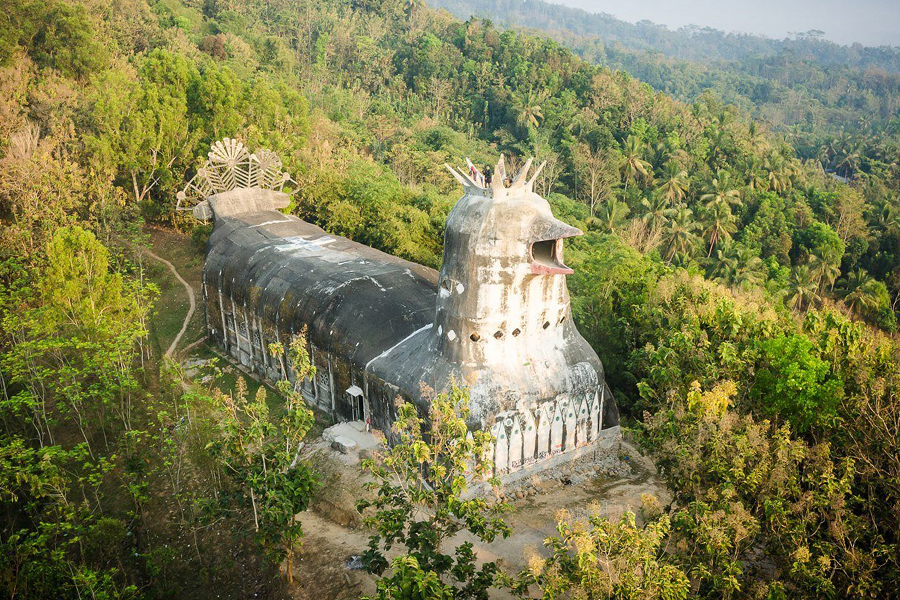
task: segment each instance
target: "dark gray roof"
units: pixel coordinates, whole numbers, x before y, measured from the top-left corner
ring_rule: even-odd
[[[329,235],[321,228],[277,211],[266,210],[227,216],[217,216],[209,244],[204,276],[208,287],[216,285],[227,299],[245,307],[264,324],[274,323],[280,334],[295,333],[307,323],[310,341],[320,348],[346,356],[355,365],[364,367],[368,361],[434,320],[437,273],[432,269],[406,261],[341,237]]]

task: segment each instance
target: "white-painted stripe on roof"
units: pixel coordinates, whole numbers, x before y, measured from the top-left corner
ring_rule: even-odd
[[[433,323],[430,323],[415,331],[410,334],[402,340],[393,346],[389,348],[377,356],[372,359],[366,364],[365,369],[367,371],[372,363],[386,356],[395,349],[399,346],[413,337],[424,330],[429,329],[433,327]]]
[[[280,220],[272,220],[250,226],[249,228],[256,228],[279,223],[283,223],[292,222],[292,219],[282,219]]]

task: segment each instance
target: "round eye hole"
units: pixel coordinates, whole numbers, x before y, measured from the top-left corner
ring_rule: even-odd
[[[474,333],[470,335],[470,339],[474,342],[476,342],[480,340],[480,336],[478,333]]]
[[[521,333],[521,330],[517,328],[513,330],[512,334],[515,338],[516,337]]]
[[[543,325],[543,329],[547,330],[550,325],[549,321],[545,321]]]
[[[498,330],[493,335],[494,338],[500,340],[498,339],[502,339],[504,334],[503,333],[502,331]]]

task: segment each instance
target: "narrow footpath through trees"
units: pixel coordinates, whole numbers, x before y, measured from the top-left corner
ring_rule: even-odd
[[[179,342],[185,333],[196,309],[196,296],[193,288],[179,273],[171,262],[157,255],[149,249],[144,249],[144,252],[150,257],[164,264],[184,287],[188,296],[189,304],[189,309],[184,319],[181,329],[175,337],[166,352],[167,357],[172,358]]]

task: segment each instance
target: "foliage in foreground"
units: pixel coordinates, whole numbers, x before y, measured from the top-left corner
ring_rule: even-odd
[[[592,515],[586,520],[576,520],[564,512],[557,515],[557,534],[544,541],[549,555],[546,559],[536,555],[531,558],[527,569],[509,581],[510,588],[519,598],[536,597],[528,593],[530,588],[539,590],[538,597],[544,600],[566,597],[579,599],[662,600],[684,600],[690,593],[689,579],[676,566],[667,563],[664,553],[671,526],[670,518],[664,514],[639,527],[634,512],[625,512],[618,521],[600,516],[598,507],[594,507]]]
[[[499,504],[490,506],[484,498],[468,492],[474,478],[485,478],[491,471],[491,462],[482,458],[491,445],[490,434],[482,431],[468,432],[469,390],[453,386],[449,393],[433,396],[426,419],[422,418],[414,405],[397,398],[397,418],[392,431],[394,444],[383,454],[364,462],[363,467],[374,479],[370,486],[376,493],[375,499],[358,502],[358,509],[365,514],[364,522],[374,531],[363,559],[367,570],[379,576],[376,598],[380,600],[411,598],[432,599],[486,599],[498,572],[498,565],[492,561],[477,566],[472,543],[468,541],[457,544],[452,554],[444,549],[445,542],[463,531],[486,543],[509,535],[510,530],[500,516],[504,507]],[[389,563],[384,554],[397,544],[405,550]]]
[[[0,544],[0,577],[9,595],[27,598],[92,596],[113,598],[134,596],[138,588],[120,577],[112,562],[127,540],[128,518],[102,510],[122,451],[117,434],[132,425],[140,411],[138,375],[134,367],[153,289],[140,287],[110,271],[108,250],[92,234],[79,227],[60,228],[46,245],[46,257],[31,274],[14,261],[7,262],[0,294],[0,318],[4,335],[0,363],[4,372],[0,410],[5,428],[0,437],[0,504],[8,514]]]
[[[796,149],[712,96],[681,104],[626,75],[588,65],[552,42],[498,30],[483,20],[455,21],[414,3],[293,0],[267,3],[135,0],[121,3],[40,1],[2,3],[8,26],[0,31],[0,251],[2,262],[2,470],[3,475],[2,580],[17,597],[142,595],[149,598],[234,589],[273,592],[280,584],[258,547],[277,560],[296,531],[285,515],[304,500],[287,488],[291,471],[267,469],[302,442],[291,432],[283,451],[273,430],[303,432],[302,419],[282,430],[279,412],[257,397],[229,411],[207,393],[183,394],[146,341],[151,294],[133,249],[140,215],[177,224],[170,202],[210,140],[226,135],[275,149],[303,185],[292,210],[328,229],[428,265],[439,263],[441,224],[458,188],[436,165],[470,155],[480,165],[501,151],[549,160],[537,186],[563,218],[590,232],[569,245],[577,274],[570,280],[578,324],[602,357],[625,418],[645,419],[644,441],[654,448],[679,499],[662,557],[686,574],[699,597],[873,597],[900,589],[900,457],[897,344],[876,330],[894,331],[900,298],[900,234],[896,123],[866,141],[846,136]],[[475,570],[453,574],[423,549],[391,575],[427,593],[455,593]],[[699,410],[695,383],[732,403],[724,413]],[[214,457],[210,441],[260,440]],[[108,251],[103,271],[98,248],[72,227],[87,229]],[[43,252],[62,226],[70,240]],[[254,518],[253,509],[268,499],[273,512]],[[431,518],[403,508],[400,521]],[[256,580],[240,574],[233,564],[247,565]],[[851,179],[841,184],[821,167]],[[92,317],[88,301],[104,309]]]
[[[683,270],[660,265],[657,259],[622,248],[621,241],[607,237],[608,250],[585,262],[577,281],[583,332],[602,352],[619,356],[618,372],[611,373],[622,411],[640,417],[641,439],[662,468],[681,508],[672,511],[672,556],[691,557],[681,565],[692,580],[696,595],[707,597],[754,597],[759,594],[786,594],[790,597],[879,597],[899,579],[897,526],[900,518],[900,466],[894,458],[900,453],[899,423],[897,342],[849,319],[836,308],[811,309],[801,323],[758,292],[730,289]]]
[[[222,465],[248,501],[252,509],[254,529],[263,548],[272,562],[278,563],[286,559],[284,571],[289,582],[293,580],[293,558],[296,545],[302,536],[302,528],[295,516],[307,509],[318,481],[310,466],[301,457],[305,437],[314,421],[313,413],[306,405],[298,389],[303,381],[315,375],[315,368],[310,361],[304,332],[293,340],[287,349],[287,355],[279,343],[269,347],[273,359],[279,362],[284,378],[277,387],[286,401],[279,419],[270,414],[265,387],[261,385],[252,400],[247,397],[246,382],[239,378],[234,394],[227,394],[217,391],[214,398],[220,408],[219,435],[206,446]],[[293,366],[296,384],[287,381],[287,363]]]
[[[847,596],[860,598],[878,596],[881,590],[876,577],[879,556],[889,548],[881,540],[868,538],[864,521],[851,510],[856,501],[851,485],[856,474],[852,460],[832,457],[829,443],[809,444],[793,436],[788,425],[779,427],[732,411],[733,383],[726,382],[705,393],[695,383],[683,402],[676,402],[670,410],[662,410],[647,420],[644,433],[657,461],[673,487],[678,508],[672,513],[674,554],[691,579],[695,593],[708,597],[760,596],[817,597]],[[861,551],[871,543],[869,552]]]

